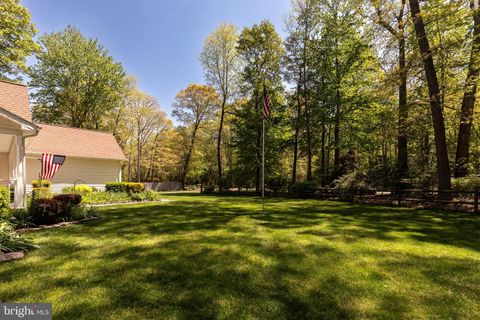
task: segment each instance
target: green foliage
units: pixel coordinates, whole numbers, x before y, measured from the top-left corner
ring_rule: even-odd
[[[152,190],[146,189],[148,190],[146,190],[142,192],[142,196],[144,201],[155,201],[159,199],[159,193]]]
[[[0,78],[14,77],[28,70],[26,62],[26,58],[36,51],[39,47],[33,39],[37,31],[32,21],[28,9],[22,6],[19,0],[2,0],[0,7],[0,32],[1,36],[0,45]]]
[[[33,96],[36,102],[33,114],[36,120],[48,123],[64,124],[74,127],[97,129],[102,126],[105,115],[119,104],[122,97],[120,93],[125,89],[126,82],[125,73],[120,63],[115,62],[106,49],[96,40],[86,38],[77,28],[69,26],[65,30],[44,35],[39,38],[42,48],[36,57],[38,62],[32,69],[30,73],[31,80],[29,84],[34,92]]]
[[[51,224],[64,221],[74,220],[78,215],[81,209],[78,208],[80,205],[82,198],[79,194],[59,194],[50,199],[42,198],[35,198],[30,207],[29,211],[32,217],[32,220],[36,225]]]
[[[63,189],[62,192],[65,194],[76,194],[83,195],[94,192],[94,191],[93,187],[86,185],[78,185],[74,187],[68,187]]]
[[[0,220],[0,252],[28,251],[35,248],[38,248],[38,246],[34,245],[28,240],[23,238],[15,231],[14,226],[10,223],[4,220]]]
[[[107,192],[127,192],[138,193],[142,192],[145,188],[144,184],[142,183],[128,182],[108,182],[110,183],[106,183],[105,188]]]
[[[84,195],[82,200],[84,204],[91,204],[112,203],[116,203],[127,202],[131,200],[131,199],[130,195],[126,192],[119,192],[107,191],[105,192],[97,192],[91,193]]]
[[[50,188],[51,184],[51,181],[47,180],[45,180],[37,179],[32,181],[32,187],[35,188]]]
[[[313,181],[305,181],[303,182],[298,182],[289,187],[289,191],[293,193],[309,194],[313,194],[317,191],[318,187],[316,183]]]
[[[50,190],[50,188],[42,187],[40,188],[33,188],[32,191],[32,198],[37,199],[43,198],[44,199],[49,199],[53,197],[53,193]]]
[[[26,209],[22,208],[17,208],[19,209],[11,209],[5,216],[6,220],[10,221],[15,227],[16,229],[21,228],[25,228],[29,227],[34,226],[30,212]]]
[[[4,186],[0,186],[0,214],[7,212],[9,212],[8,211],[10,207],[10,190],[8,187]]]
[[[370,193],[373,188],[367,182],[367,176],[361,172],[355,171],[341,177],[334,181],[336,191],[341,199],[345,201],[352,201],[356,195],[362,195]]]
[[[480,177],[478,176],[467,176],[469,177],[457,178],[453,178],[452,181],[452,190],[465,191],[472,191],[479,190],[480,192]]]

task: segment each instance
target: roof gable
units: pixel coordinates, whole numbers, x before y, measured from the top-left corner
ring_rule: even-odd
[[[25,85],[6,81],[0,79],[0,107],[30,122],[32,121],[32,119],[29,102],[28,89]]]
[[[90,130],[43,124],[37,124],[41,129],[37,136],[26,139],[26,153],[45,153],[56,154],[75,157],[96,158],[103,159],[122,160],[126,159],[123,152],[112,134]]]

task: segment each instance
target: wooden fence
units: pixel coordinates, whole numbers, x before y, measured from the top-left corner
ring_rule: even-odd
[[[462,191],[450,190],[446,191],[432,190],[410,189],[395,190],[379,189],[352,193],[346,197],[340,194],[336,188],[318,188],[315,192],[307,193],[279,192],[275,192],[269,191],[265,193],[267,196],[293,198],[304,198],[328,200],[341,200],[347,198],[351,201],[376,205],[381,205],[418,208],[447,210],[452,211],[461,211],[479,213],[479,190],[473,191]],[[251,195],[259,195],[259,193],[252,191],[223,191],[222,194]]]

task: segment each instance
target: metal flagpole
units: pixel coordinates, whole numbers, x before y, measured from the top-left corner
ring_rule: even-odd
[[[265,162],[264,164],[265,158],[265,119],[263,116],[262,129],[262,213],[266,212],[265,211],[265,182],[264,178],[265,178],[264,172],[265,168]]]

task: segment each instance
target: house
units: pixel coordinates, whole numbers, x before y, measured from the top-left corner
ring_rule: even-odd
[[[23,207],[26,203],[26,194],[31,188],[31,182],[39,178],[41,170],[41,157],[43,153],[62,155],[66,156],[64,164],[52,179],[52,188],[54,192],[60,192],[63,188],[79,183],[91,185],[103,189],[106,182],[115,181],[121,181],[121,164],[126,158],[112,134],[89,130],[37,123],[32,122],[32,117],[29,103],[28,90],[25,85],[0,80],[0,185],[8,185],[14,187],[14,207]]]

